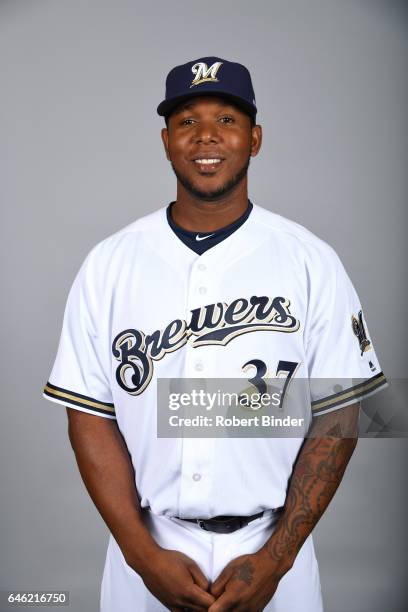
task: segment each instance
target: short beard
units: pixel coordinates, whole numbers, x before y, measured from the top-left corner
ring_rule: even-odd
[[[171,161],[171,164],[174,172],[178,180],[189,193],[200,200],[211,201],[216,201],[222,198],[234,190],[247,174],[250,163],[250,155],[242,169],[228,181],[223,185],[217,189],[212,191],[203,191],[199,189],[188,179],[177,171]]]

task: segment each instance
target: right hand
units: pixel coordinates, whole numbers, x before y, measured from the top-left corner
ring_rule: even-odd
[[[208,592],[210,586],[209,582],[195,561],[183,553],[158,547],[143,565],[138,567],[137,571],[148,589],[163,605],[173,612],[181,612],[187,609],[193,611],[205,612],[215,602],[215,597]]]

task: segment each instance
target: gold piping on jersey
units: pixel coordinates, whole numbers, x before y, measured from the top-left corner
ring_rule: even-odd
[[[364,397],[383,386],[387,386],[388,383],[383,372],[381,372],[365,381],[340,392],[311,402],[313,416],[317,416],[318,413],[322,413],[328,410],[339,407],[347,402],[353,400],[357,402]]]
[[[115,412],[114,406],[112,403],[102,402],[78,393],[61,388],[54,385],[48,381],[44,389],[44,394],[48,396],[74,405],[80,407],[92,410],[96,413],[108,414],[114,416]]]

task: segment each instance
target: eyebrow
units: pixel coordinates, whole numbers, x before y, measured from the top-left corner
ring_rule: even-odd
[[[179,114],[185,110],[189,110],[193,109],[196,104],[195,102],[188,102],[190,103],[183,104],[177,109],[174,112],[175,116]],[[231,106],[231,104],[227,101],[220,101],[219,104],[223,107],[227,106]]]

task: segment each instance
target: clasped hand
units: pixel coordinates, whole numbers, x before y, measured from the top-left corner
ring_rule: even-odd
[[[147,588],[172,612],[196,611],[201,612],[226,612],[232,610],[236,612],[261,612],[272,598],[283,574],[268,554],[266,550],[262,549],[256,553],[243,555],[230,561],[214,582],[210,583],[196,562],[183,553],[174,550],[158,549],[146,568],[139,572]]]
[[[237,612],[261,612],[271,600],[276,590],[281,576],[267,552],[261,550],[257,553],[243,555],[234,559],[226,566],[210,588],[210,593],[216,598],[214,603],[209,607],[208,612],[226,612],[230,610]]]

